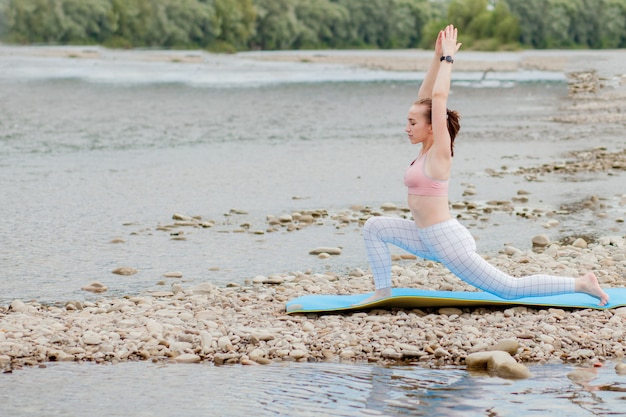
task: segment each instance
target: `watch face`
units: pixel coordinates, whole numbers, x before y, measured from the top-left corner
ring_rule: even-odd
[[[450,56],[446,56],[446,58],[445,58],[447,62],[453,62],[453,58]]]

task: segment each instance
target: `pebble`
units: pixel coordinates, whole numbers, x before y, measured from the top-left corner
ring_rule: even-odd
[[[113,275],[114,274],[125,276],[130,276],[135,274],[138,272],[137,269],[130,267],[119,267],[112,271]]]
[[[95,293],[99,293],[106,292],[108,289],[105,285],[97,281],[94,281],[89,284],[83,287],[82,286],[82,290],[91,292]]]
[[[310,256],[311,255],[318,255],[322,254],[333,255],[340,255],[342,252],[341,248],[335,247],[318,247],[309,251]]]
[[[84,335],[82,339],[84,344],[87,345],[97,345],[101,343],[102,341],[100,335],[94,332],[89,331],[84,334]]]
[[[571,372],[567,374],[567,377],[573,382],[580,385],[586,385],[594,379],[595,379],[597,375],[593,370],[588,370],[580,369]]]
[[[527,367],[523,364],[517,363],[515,359],[507,352],[494,350],[492,351],[471,353],[465,360],[468,370],[485,370],[489,373],[502,378],[509,379],[522,379],[529,378],[531,374]]]
[[[549,245],[550,243],[549,237],[543,234],[541,234],[532,238],[532,242],[533,246],[544,247]]]
[[[491,351],[503,351],[508,353],[511,355],[515,355],[520,348],[520,344],[516,340],[512,339],[507,339],[500,341],[489,349]]]
[[[28,311],[28,308],[25,303],[20,300],[14,300],[10,305],[10,307],[13,312],[20,313],[24,313]]]
[[[223,336],[218,339],[218,347],[224,351],[229,351],[233,349],[233,347],[230,340],[227,336]]]
[[[438,310],[439,314],[445,315],[448,316],[459,316],[463,313],[461,309],[451,307],[447,307],[445,308],[441,308]]]
[[[552,228],[557,227],[560,223],[558,220],[552,219],[547,222],[546,222],[541,225],[545,228]]]
[[[398,207],[393,203],[384,203],[381,205],[381,209],[384,211],[392,211],[397,210]]]
[[[201,361],[203,359],[199,356],[194,354],[181,354],[174,359],[178,363],[196,363]]]

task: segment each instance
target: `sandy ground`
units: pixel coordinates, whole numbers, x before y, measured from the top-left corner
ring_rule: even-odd
[[[455,71],[508,71],[531,70],[568,72],[583,71],[597,71],[606,77],[626,74],[626,52],[619,50],[595,50],[575,51],[553,50],[530,50],[515,52],[489,52],[461,51],[455,56]],[[347,65],[394,71],[426,71],[432,59],[432,52],[421,50],[362,50],[333,51],[279,51],[245,52],[236,55],[261,60],[291,62],[306,62]]]

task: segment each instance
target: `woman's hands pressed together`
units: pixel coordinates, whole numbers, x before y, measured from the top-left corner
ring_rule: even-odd
[[[457,42],[457,29],[453,25],[449,25],[440,32],[437,40],[435,49],[436,53],[441,53],[441,56],[453,56],[460,48],[462,44]]]

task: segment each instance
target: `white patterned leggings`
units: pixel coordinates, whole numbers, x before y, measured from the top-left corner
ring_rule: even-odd
[[[388,244],[393,244],[419,257],[441,263],[462,280],[484,291],[492,293],[504,299],[512,299],[531,296],[543,296],[575,292],[575,278],[563,277],[540,274],[517,278],[511,276],[497,269],[476,253],[476,244],[469,231],[454,218],[425,228],[419,228],[413,220],[379,216],[368,219],[363,229],[363,235],[370,265],[374,278],[376,289],[391,287],[391,256]]]

